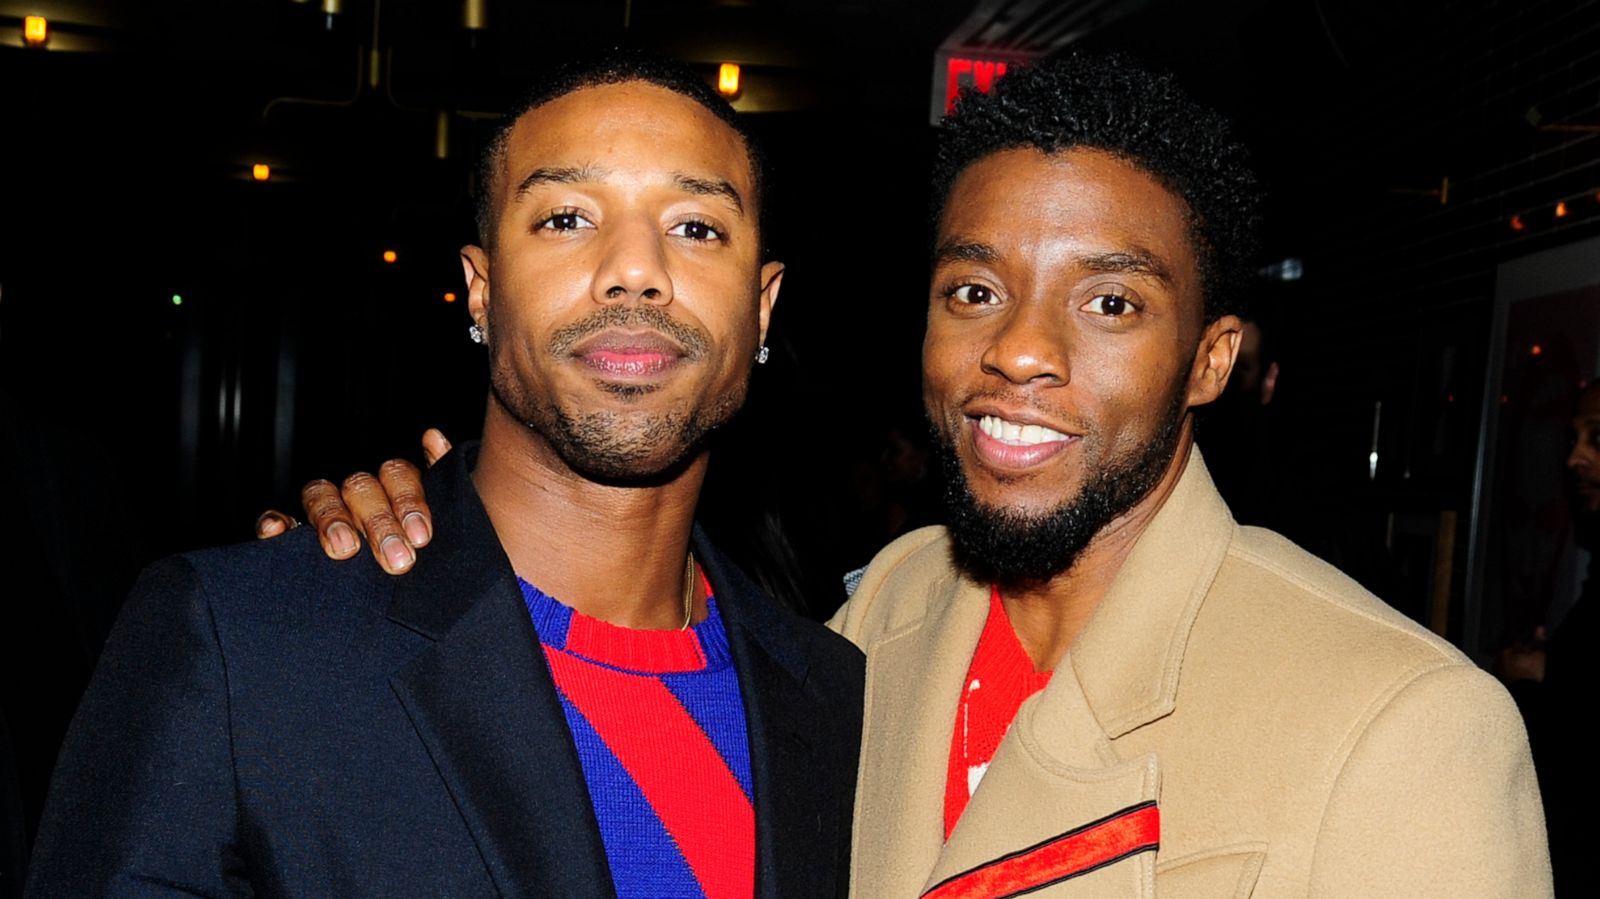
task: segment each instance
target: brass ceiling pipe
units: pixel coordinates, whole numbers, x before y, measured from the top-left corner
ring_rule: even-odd
[[[434,155],[439,160],[445,160],[449,158],[450,152],[450,120],[451,114],[448,109],[441,109],[437,111],[436,120]]]
[[[471,31],[482,31],[487,29],[487,0],[465,0],[463,7],[462,23],[464,28]]]

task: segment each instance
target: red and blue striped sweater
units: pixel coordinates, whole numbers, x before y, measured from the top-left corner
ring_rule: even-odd
[[[748,899],[753,895],[755,846],[751,772],[745,712],[725,630],[708,587],[706,620],[683,631],[636,630],[617,626],[580,614],[519,579],[579,755],[618,897]]]

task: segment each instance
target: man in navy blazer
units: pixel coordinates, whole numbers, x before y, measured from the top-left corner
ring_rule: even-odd
[[[31,870],[31,895],[599,896],[661,894],[687,858],[688,895],[826,896],[845,893],[864,663],[853,646],[772,603],[692,526],[707,461],[705,435],[739,408],[781,280],[782,265],[760,261],[760,162],[730,109],[694,76],[654,61],[616,56],[558,72],[516,111],[485,154],[480,242],[462,252],[475,340],[488,348],[492,386],[481,444],[455,449],[426,476],[435,519],[432,549],[405,578],[390,578],[375,561],[331,562],[309,528],[279,540],[182,555],[149,568],[124,609],[62,751]],[[733,674],[703,698],[680,669],[648,669],[627,683],[682,701],[691,733],[669,729],[656,711],[586,706],[571,672],[595,663],[572,639],[581,626],[631,646],[684,637],[704,659],[723,643]],[[686,758],[726,764],[705,781],[726,786],[721,807],[661,775]],[[653,809],[682,858],[644,853]]]

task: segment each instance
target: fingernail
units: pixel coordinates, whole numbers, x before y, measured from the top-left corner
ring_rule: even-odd
[[[347,556],[357,551],[359,545],[354,532],[348,525],[341,523],[335,523],[328,528],[328,538],[336,553],[342,557]]]
[[[430,537],[430,532],[420,512],[414,512],[407,515],[403,522],[404,529],[412,546],[421,546],[427,543]]]
[[[383,541],[382,551],[391,569],[396,571],[403,570],[409,567],[412,561],[412,555],[410,550],[398,536],[390,536]]]

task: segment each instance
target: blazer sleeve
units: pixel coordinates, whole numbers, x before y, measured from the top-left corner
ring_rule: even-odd
[[[237,806],[230,738],[226,669],[211,611],[195,571],[179,557],[155,564],[142,575],[120,616],[65,739],[53,777],[32,860],[27,895],[42,897],[240,895],[250,894],[237,848]]]
[[[1400,688],[1351,739],[1353,744],[1337,777],[1320,829],[1308,893],[1315,897],[1377,896],[1504,897],[1551,896],[1552,887],[1542,808],[1526,735],[1517,708],[1496,680],[1473,666],[1462,664],[1433,669]]]

